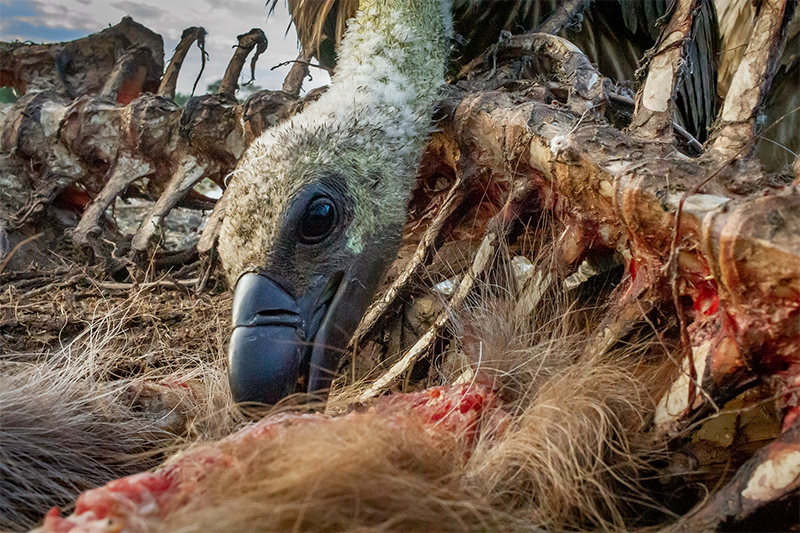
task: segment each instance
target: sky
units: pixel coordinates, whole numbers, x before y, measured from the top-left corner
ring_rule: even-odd
[[[257,63],[255,84],[267,89],[280,89],[284,78],[291,66],[286,66],[270,71],[271,66],[296,58],[298,51],[295,31],[291,29],[285,34],[290,20],[284,0],[279,0],[274,12],[271,16],[265,0],[0,0],[0,41],[30,41],[38,43],[50,43],[77,39],[116,24],[126,15],[164,37],[165,63],[169,61],[184,29],[193,26],[202,26],[207,30],[206,50],[210,56],[196,93],[203,94],[207,85],[222,78],[226,67],[234,52],[233,47],[237,42],[236,36],[257,27],[263,30],[269,41],[268,48]],[[189,93],[200,68],[200,50],[194,45],[183,65],[178,83],[178,93]],[[304,82],[305,90],[329,83],[327,73],[312,68],[313,80]],[[239,83],[250,80],[249,59]]]

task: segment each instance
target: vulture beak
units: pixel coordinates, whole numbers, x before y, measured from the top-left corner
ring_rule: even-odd
[[[250,271],[241,276],[236,285],[232,307],[233,331],[229,347],[228,362],[228,375],[233,399],[237,402],[256,402],[272,405],[294,392],[307,392],[315,394],[322,400],[326,398],[341,358],[385,271],[384,261],[357,261],[346,271],[340,271],[319,280],[303,295],[296,298],[268,273]]]

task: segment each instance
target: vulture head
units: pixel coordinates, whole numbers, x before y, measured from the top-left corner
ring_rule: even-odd
[[[229,351],[229,378],[234,399],[272,404],[297,390],[322,393],[328,389],[342,353],[398,249],[405,220],[406,203],[430,126],[432,109],[443,81],[449,28],[447,1],[392,0],[362,2],[359,14],[351,20],[340,50],[340,60],[329,90],[301,114],[262,135],[250,147],[233,173],[228,192],[228,204],[218,249],[230,284],[234,287],[233,330]]]

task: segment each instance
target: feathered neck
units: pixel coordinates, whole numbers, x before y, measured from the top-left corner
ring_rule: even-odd
[[[371,157],[387,157],[395,161],[402,159],[406,169],[402,172],[404,185],[410,186],[418,157],[428,133],[432,108],[440,93],[449,49],[448,42],[452,29],[449,0],[361,0],[358,14],[348,22],[348,29],[339,51],[339,61],[329,91],[303,115],[313,123],[321,125],[315,118],[320,117],[326,126],[335,124],[338,130],[349,127],[360,133],[377,134]],[[288,127],[298,127],[299,121]]]
[[[241,161],[231,180],[228,209],[220,240],[220,252],[229,278],[233,283],[244,269],[263,264],[268,257],[281,222],[279,216],[294,193],[327,172],[343,176],[356,204],[355,222],[347,230],[348,249],[356,253],[363,249],[364,237],[391,225],[402,227],[407,203],[423,148],[430,130],[433,107],[441,92],[452,29],[450,0],[364,0],[355,19],[351,19],[339,53],[339,62],[329,90],[301,114],[266,132],[253,143]]]

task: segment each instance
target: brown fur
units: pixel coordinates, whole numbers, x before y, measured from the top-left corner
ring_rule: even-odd
[[[641,483],[652,460],[664,453],[661,444],[651,441],[646,431],[661,370],[659,357],[644,358],[653,347],[645,341],[635,350],[620,346],[601,356],[587,355],[606,310],[580,307],[582,301],[563,294],[558,275],[530,316],[518,315],[516,290],[504,289],[506,276],[494,276],[467,307],[453,313],[455,342],[443,359],[467,361],[478,371],[473,379],[492,384],[503,399],[503,411],[486,414],[476,443],[437,431],[437,438],[415,417],[399,420],[374,411],[325,423],[287,427],[274,438],[237,451],[233,468],[208,469],[200,462],[190,465],[205,482],[189,504],[162,522],[147,522],[148,531],[500,531],[543,527],[549,530],[623,530],[640,524],[638,516],[655,506]],[[108,325],[42,366],[6,365],[0,404],[4,425],[0,436],[12,445],[9,457],[38,457],[36,461],[7,462],[1,467],[14,474],[0,492],[0,498],[16,497],[13,528],[30,525],[50,504],[73,500],[77,491],[153,465],[153,456],[140,451],[180,447],[180,441],[131,409],[132,402],[116,388],[99,385],[125,354],[105,348],[107,341],[120,336],[120,329]],[[224,365],[188,361],[185,353],[176,354],[176,367],[162,369],[147,379],[197,384],[188,389],[189,434],[206,441],[220,438],[238,426],[238,418],[228,404]],[[452,363],[439,369],[439,383],[453,382],[464,369]],[[351,397],[368,384],[359,383],[334,392],[332,399]],[[201,450],[229,446],[223,444],[198,444]],[[5,412],[19,413],[11,425]],[[537,268],[554,269],[544,260]],[[47,501],[31,497],[45,493]]]
[[[596,328],[611,309],[580,307],[580,301],[562,292],[558,275],[530,316],[518,316],[515,291],[494,290],[494,297],[485,290],[456,320],[461,348],[479,371],[509,403],[512,414],[509,427],[499,439],[482,439],[465,470],[469,485],[489,497],[493,506],[527,523],[534,523],[549,530],[624,529],[631,526],[630,518],[654,504],[639,482],[649,463],[664,453],[663,443],[654,442],[647,432],[648,414],[652,413],[662,385],[657,380],[672,363],[660,356],[645,358],[651,351],[661,355],[664,351],[646,340],[634,347],[621,346],[604,355],[594,355],[593,344],[597,337]],[[537,266],[540,271],[555,272],[555,265],[545,260]]]
[[[541,526],[548,530],[627,529],[632,510],[652,506],[637,479],[658,452],[644,432],[652,403],[646,392],[649,386],[624,367],[636,363],[636,357],[617,353],[618,362],[575,359],[574,336],[558,348],[551,338],[526,352],[518,351],[515,385],[526,387],[511,404],[513,412],[501,425],[508,426],[498,435],[498,425],[485,424],[475,451],[458,438],[435,439],[412,417],[400,423],[373,412],[326,423],[287,427],[273,439],[262,441],[230,468],[213,470],[194,502],[154,528],[161,531],[495,531]]]
[[[204,470],[201,462],[194,465],[199,476],[209,475],[190,504],[161,523],[149,523],[149,530],[170,531],[499,531],[539,525],[551,529],[625,529],[638,509],[650,505],[637,480],[648,460],[656,456],[659,449],[646,439],[644,420],[653,407],[648,392],[652,384],[636,377],[629,367],[642,364],[638,355],[617,351],[600,359],[583,357],[583,349],[591,337],[585,330],[586,313],[565,310],[563,304],[542,306],[538,316],[513,319],[508,314],[510,300],[486,300],[459,315],[461,327],[472,330],[461,350],[481,355],[479,380],[493,380],[506,400],[507,411],[499,438],[497,425],[486,424],[474,450],[455,436],[434,439],[414,417],[400,422],[372,412],[327,423],[292,426],[238,455],[234,468]],[[110,448],[112,457],[130,457],[130,449],[117,450],[118,445],[149,445],[146,426],[129,417],[117,417],[118,425],[104,423],[97,388],[88,390],[87,401],[74,403],[76,413],[88,413],[83,430],[99,450]],[[60,412],[44,410],[45,415],[61,420],[51,425],[64,435],[82,435],[77,416],[64,418],[65,405],[38,392],[32,395]],[[74,471],[76,465],[61,462],[33,475],[36,481],[65,479],[64,472]],[[58,454],[60,444],[37,436],[31,439],[46,453]],[[225,373],[214,367],[206,369],[212,384]],[[104,479],[94,476],[84,486],[100,484]],[[119,469],[108,469],[107,475],[127,473]],[[63,388],[48,389],[64,398]],[[147,466],[139,461],[128,473]],[[54,383],[50,375],[38,383]],[[475,353],[474,343],[483,346]],[[17,478],[17,487],[26,486]]]
[[[496,528],[497,522],[492,523],[492,511],[485,501],[460,486],[461,452],[456,439],[433,441],[421,425],[410,419],[400,427],[376,412],[325,424],[314,424],[288,428],[273,439],[262,442],[247,456],[237,461],[235,468],[216,470],[213,478],[203,484],[209,491],[156,527],[157,531],[228,531],[232,532],[283,531],[455,531]]]

